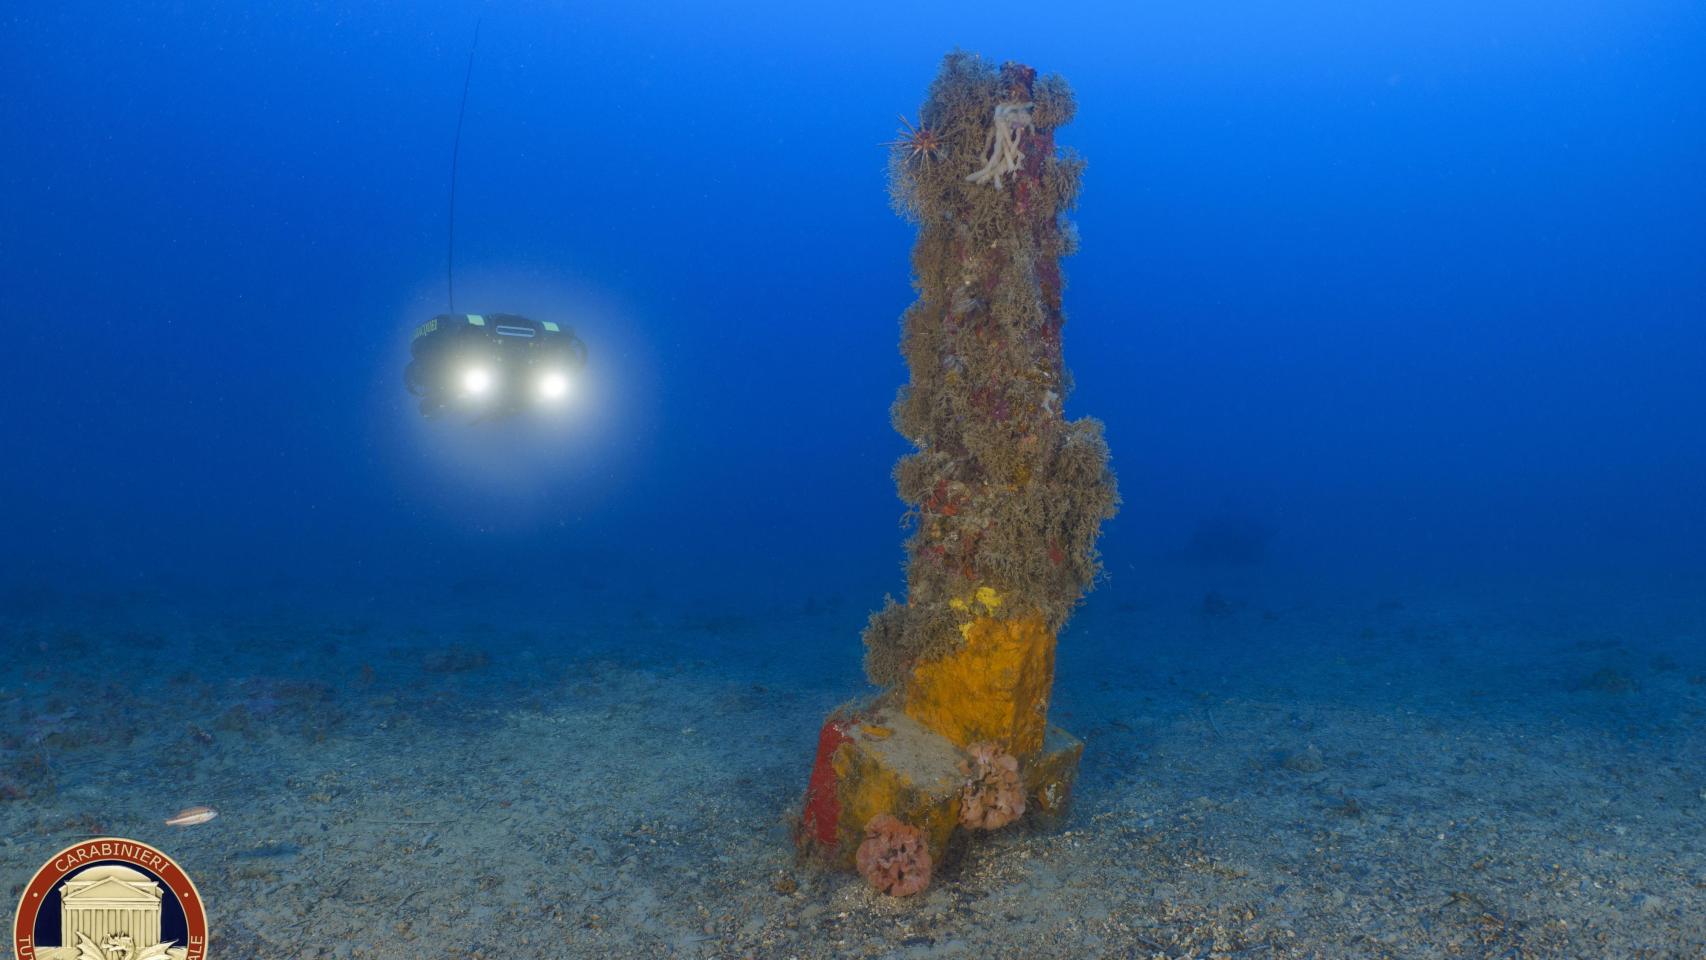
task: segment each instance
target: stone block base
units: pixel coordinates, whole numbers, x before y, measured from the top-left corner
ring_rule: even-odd
[[[1026,819],[1039,829],[1056,830],[1064,820],[1070,806],[1071,796],[1084,747],[1083,742],[1057,726],[1050,726],[1039,754],[1021,766],[1021,774],[1027,793]]]
[[[900,709],[876,701],[845,705],[830,716],[821,729],[817,753],[799,826],[798,840],[803,850],[833,865],[851,869],[867,823],[885,812],[923,831],[938,862],[949,852],[949,840],[959,827],[960,791],[967,778],[960,765],[965,754],[946,738],[926,728]],[[1083,743],[1058,728],[1050,727],[1040,751],[1022,763],[1021,774],[1027,789],[1027,819],[1044,828],[1054,828],[1065,815]]]

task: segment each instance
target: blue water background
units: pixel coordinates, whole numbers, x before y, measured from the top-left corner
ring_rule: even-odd
[[[1266,559],[1239,572],[1208,573],[1164,602],[1192,609],[1209,587],[1251,592],[1264,577],[1292,592],[1459,590],[1540,606],[1589,594],[1634,606],[1649,591],[1698,597],[1706,573],[1706,142],[1706,13],[1686,2],[1318,3],[717,5],[60,3],[11,6],[0,18],[0,191],[0,587],[12,614],[163,602],[188,618],[235,610],[399,622],[436,608],[484,621],[605,619],[618,607],[764,612],[817,598],[843,605],[837,628],[799,641],[851,674],[863,612],[903,586],[891,462],[907,449],[885,414],[905,371],[895,348],[913,230],[886,206],[883,141],[917,108],[941,55],[955,46],[1065,74],[1082,108],[1058,140],[1089,158],[1078,221],[1084,249],[1067,263],[1069,413],[1104,419],[1125,503],[1102,540],[1110,576],[1087,616],[1189,567],[1192,532],[1217,517],[1239,517],[1267,533]],[[458,307],[572,323],[593,357],[573,417],[552,426],[422,424],[399,381],[410,329],[444,308],[445,188],[465,58],[482,19],[460,168]]]

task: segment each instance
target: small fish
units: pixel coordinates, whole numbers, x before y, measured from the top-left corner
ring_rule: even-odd
[[[188,826],[202,824],[210,821],[218,816],[218,812],[213,808],[206,806],[194,806],[185,809],[164,821],[167,826]]]

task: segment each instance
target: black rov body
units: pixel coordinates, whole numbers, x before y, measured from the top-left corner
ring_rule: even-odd
[[[523,410],[560,407],[567,402],[586,362],[587,348],[571,329],[513,314],[440,314],[416,329],[411,344],[411,359],[403,374],[408,391],[420,398],[420,412],[428,418],[450,412],[467,412],[482,418],[512,414]]]

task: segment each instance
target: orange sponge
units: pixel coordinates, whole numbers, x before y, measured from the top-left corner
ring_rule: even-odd
[[[876,890],[892,896],[908,896],[924,890],[930,880],[933,861],[922,831],[888,814],[880,814],[866,824],[864,840],[857,850],[856,860],[859,871]]]

